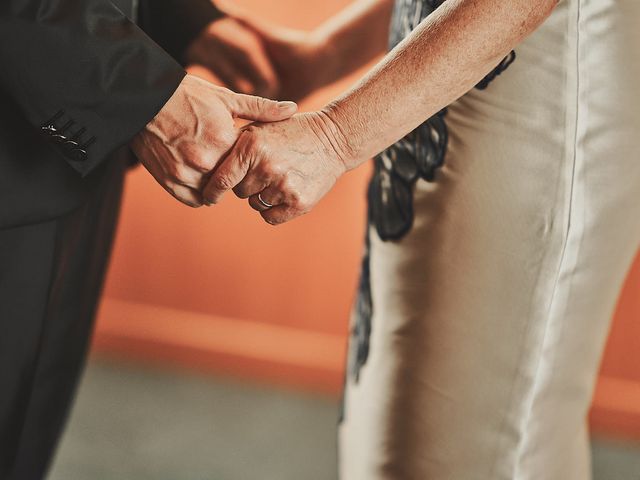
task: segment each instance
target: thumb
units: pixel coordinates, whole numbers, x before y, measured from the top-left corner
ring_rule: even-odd
[[[213,172],[203,190],[202,194],[205,204],[209,205],[218,203],[222,198],[225,193],[233,188],[241,182],[247,174],[251,165],[251,157],[246,148],[247,144],[242,135],[235,145],[227,155],[225,159],[219,164]]]
[[[231,92],[229,102],[229,108],[234,117],[255,121],[266,122],[274,122],[288,119],[297,112],[298,107],[295,102],[287,101],[277,101],[266,99],[261,97],[232,93]]]

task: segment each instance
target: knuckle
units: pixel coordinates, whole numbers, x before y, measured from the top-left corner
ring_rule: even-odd
[[[260,160],[259,164],[264,162],[264,157],[262,154],[262,143],[256,135],[249,133],[244,139],[241,147],[235,149],[236,160],[238,164],[247,169],[256,161]]]
[[[260,130],[254,126],[250,126],[245,132],[245,144],[248,149],[255,149],[259,147],[262,143],[259,135]]]
[[[186,169],[190,168],[203,173],[209,171],[214,167],[211,165],[210,156],[206,150],[196,145],[190,145],[185,154],[186,159],[185,164],[180,166],[182,173],[186,173]]]
[[[270,162],[268,161],[263,161],[257,166],[255,171],[257,176],[262,180],[265,181],[276,178],[274,170]]]
[[[300,191],[295,184],[291,176],[290,175],[286,175],[280,186],[281,191],[283,192],[288,200],[288,203],[297,204],[301,199],[302,195]]]
[[[180,168],[178,164],[172,163],[164,168],[164,172],[163,172],[167,179],[167,184],[172,183],[178,180],[179,180],[179,178]]]
[[[223,129],[217,133],[216,138],[216,142],[212,142],[224,150],[230,149],[235,143],[237,139],[235,131],[227,129]]]
[[[170,175],[173,180],[178,183],[183,183],[188,177],[188,167],[182,164],[177,164],[173,166],[170,172]]]
[[[255,108],[257,111],[261,111],[269,107],[268,106],[269,101],[263,97],[255,96],[251,98],[253,98]]]
[[[178,198],[177,190],[176,185],[173,181],[166,181],[163,186],[166,191],[171,195],[176,198]]]
[[[251,164],[251,154],[244,150],[237,153],[234,159],[236,169],[244,172],[248,171]]]
[[[251,151],[251,150],[257,142],[257,137],[258,129],[254,125],[250,125],[245,128],[240,135],[236,144],[235,150],[244,152]]]
[[[211,178],[211,184],[214,190],[221,191],[226,191],[234,187],[232,180],[228,176],[224,175],[218,175]]]
[[[280,163],[275,161],[268,157],[265,157],[265,160],[261,163],[260,168],[260,173],[265,176],[269,178],[279,178],[283,176],[283,168]]]
[[[302,200],[302,198],[299,192],[295,191],[289,191],[288,194],[288,201],[287,203],[293,208],[298,209],[301,204]]]
[[[185,197],[183,188],[178,184],[172,181],[167,181],[163,186],[167,192],[177,200],[183,204],[189,207],[194,208],[199,208],[203,204]]]
[[[281,189],[292,194],[296,191],[295,187],[294,180],[291,173],[290,172],[286,172],[281,176],[280,187]]]
[[[311,200],[304,195],[300,195],[302,196],[299,196],[298,200],[295,206],[297,211],[302,214],[309,212],[312,208],[312,204]]]
[[[215,166],[215,163],[213,162],[205,156],[201,156],[194,159],[191,165],[192,169],[193,169],[202,174],[210,172]]]

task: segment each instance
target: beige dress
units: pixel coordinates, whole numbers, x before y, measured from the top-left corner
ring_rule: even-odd
[[[640,241],[640,0],[563,0],[545,23],[515,49],[516,59],[483,90],[475,89],[450,106],[444,118],[448,134],[444,162],[429,179],[425,172],[412,185],[412,212],[406,213],[411,228],[403,229],[373,215],[369,235],[369,257],[365,265],[364,307],[355,317],[341,429],[339,433],[341,480],[585,480],[590,478],[587,413],[616,298]],[[387,172],[374,192],[383,206],[403,205],[408,200],[388,187],[394,177]],[[397,18],[404,9],[430,5],[430,1],[400,0],[393,21],[415,27],[411,20]],[[394,150],[382,157],[382,166],[401,157]],[[406,147],[403,151],[416,154],[429,150]],[[436,145],[445,132],[435,132]]]

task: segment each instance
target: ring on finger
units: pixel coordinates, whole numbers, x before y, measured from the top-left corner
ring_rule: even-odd
[[[257,197],[258,201],[261,205],[267,209],[274,207],[274,205],[268,202],[263,199],[261,193],[258,193]]]

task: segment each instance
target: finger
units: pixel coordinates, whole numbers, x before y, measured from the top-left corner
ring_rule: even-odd
[[[230,110],[235,117],[256,121],[269,122],[279,121],[288,119],[296,113],[298,108],[296,102],[284,101],[280,102],[266,99],[261,97],[239,94],[231,92],[228,95],[228,105]]]
[[[169,183],[171,184],[163,185],[163,186],[167,192],[171,194],[175,198],[182,203],[188,206],[195,208],[201,207],[203,204],[203,200],[201,194],[197,191],[183,185]]]
[[[247,93],[253,92],[254,87],[251,83],[236,66],[226,59],[229,56],[221,55],[216,59],[215,64],[211,64],[206,66],[211,70],[224,86],[231,90],[238,92]]]
[[[233,188],[234,193],[240,198],[248,198],[264,190],[270,184],[269,180],[266,176],[257,174],[255,170],[249,172],[238,185]]]
[[[250,166],[250,162],[240,139],[236,145],[221,162],[211,175],[203,191],[203,201],[207,204],[215,204],[219,202],[224,194],[241,182],[249,170]]]
[[[279,225],[287,222],[303,214],[286,204],[281,204],[272,208],[266,209],[260,212],[260,214],[264,220],[268,223],[272,225]]]
[[[259,212],[262,212],[267,210],[281,205],[283,201],[283,197],[280,191],[277,190],[272,187],[268,187],[260,192],[256,194],[251,196],[248,201],[250,206],[255,210]],[[263,202],[260,201],[261,198]],[[265,203],[269,205],[265,205]]]
[[[202,206],[203,202],[202,197],[198,190],[194,190],[170,178],[159,168],[157,163],[142,162],[149,172],[156,181],[159,184],[171,195],[179,201],[189,206],[196,208]]]
[[[251,93],[266,96],[273,96],[278,90],[279,86],[278,77],[266,51],[260,42],[258,45],[249,51],[239,52],[239,54],[232,57],[236,65],[236,68],[245,75],[254,88]],[[248,93],[246,90],[241,93]]]
[[[204,174],[186,166],[182,166],[179,170],[171,174],[167,174],[167,176],[173,184],[179,185],[199,192],[203,188]]]

